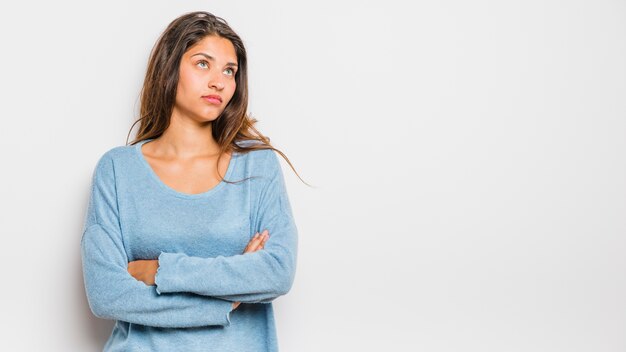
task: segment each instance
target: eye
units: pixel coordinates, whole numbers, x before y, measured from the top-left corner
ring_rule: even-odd
[[[231,71],[231,74],[229,75],[235,75],[236,72],[235,71],[233,68],[228,68],[224,71],[229,70]]]
[[[202,61],[199,61],[196,65],[201,68],[208,68],[208,62],[204,60],[200,60]]]

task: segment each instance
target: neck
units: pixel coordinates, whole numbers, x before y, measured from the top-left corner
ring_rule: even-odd
[[[158,139],[158,145],[159,153],[177,158],[191,158],[201,156],[216,156],[219,152],[219,146],[212,135],[212,121],[207,122],[201,124],[191,119],[184,119],[173,113],[168,127],[165,131]]]

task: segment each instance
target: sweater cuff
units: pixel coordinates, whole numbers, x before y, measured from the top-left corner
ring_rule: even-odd
[[[180,275],[177,275],[176,271],[174,268],[176,254],[174,253],[161,252],[158,258],[158,266],[157,271],[155,275],[155,279],[156,291],[158,294],[176,292],[175,287],[177,286],[177,282],[180,278]]]
[[[230,316],[233,310],[233,302],[224,300],[220,300],[225,306],[225,310],[224,308],[225,314],[225,319],[224,326],[228,326],[232,323],[231,322]]]

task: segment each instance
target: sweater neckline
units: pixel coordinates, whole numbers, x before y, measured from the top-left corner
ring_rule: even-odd
[[[180,198],[191,199],[200,199],[209,197],[225,186],[226,182],[222,180],[212,188],[202,193],[191,194],[177,191],[166,184],[162,181],[147,161],[141,150],[141,146],[145,143],[154,140],[154,138],[143,140],[135,144],[134,149],[136,155],[150,176],[150,177],[158,186],[160,188],[167,193]],[[233,172],[237,158],[237,153],[233,152],[229,161],[226,173],[224,177],[225,179],[229,179]]]

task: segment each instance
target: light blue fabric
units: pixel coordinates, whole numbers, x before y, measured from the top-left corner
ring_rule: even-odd
[[[103,351],[278,351],[272,300],[290,291],[296,270],[298,235],[278,157],[273,150],[262,150],[245,153],[233,153],[225,177],[230,182],[252,177],[234,185],[223,181],[209,191],[198,194],[181,193],[162,183],[139,149],[148,139],[134,145],[114,147],[101,156],[93,173],[91,193],[81,240],[81,251],[85,288],[90,308],[97,317],[117,321]],[[141,259],[159,259],[156,286],[148,286],[132,277],[127,270],[129,262]],[[253,253],[241,254],[252,236],[268,228],[270,236],[264,248]],[[243,302],[231,313],[234,301]]]

